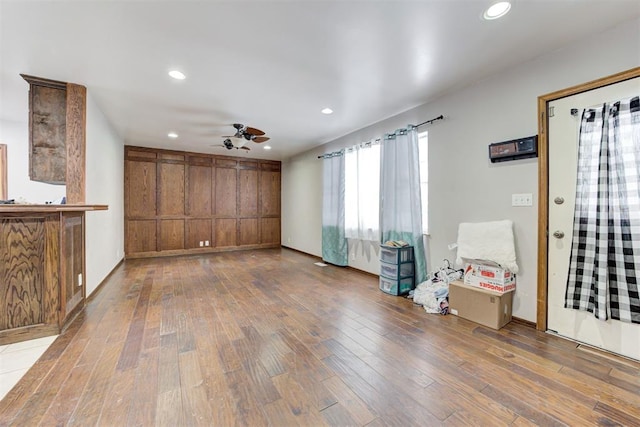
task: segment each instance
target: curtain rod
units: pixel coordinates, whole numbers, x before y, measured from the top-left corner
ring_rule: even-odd
[[[444,119],[444,116],[442,115],[439,116],[433,119],[429,120],[428,120],[417,125],[415,126],[417,127],[424,126],[422,125],[430,124],[436,121]]]
[[[342,155],[344,154],[345,149],[317,156],[318,159],[324,159]],[[444,115],[441,115],[437,117],[426,121],[419,124],[415,125],[415,127],[419,127],[425,125],[430,124],[436,121],[444,119]],[[381,141],[380,137],[374,141],[377,142]]]

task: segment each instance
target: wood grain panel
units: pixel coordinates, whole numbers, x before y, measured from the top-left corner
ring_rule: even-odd
[[[0,237],[3,243],[0,248],[0,292],[2,304],[0,306],[0,330],[11,329],[43,323],[44,271],[44,253],[45,231],[44,220],[40,218],[11,219],[5,218],[0,221]]]
[[[184,215],[185,195],[185,166],[181,164],[159,163],[159,168],[160,182],[159,188],[158,215]]]
[[[126,198],[126,215],[129,217],[147,217],[156,215],[156,163],[126,160],[125,194]]]
[[[5,201],[8,197],[8,185],[7,152],[7,144],[0,144],[0,199]]]
[[[217,219],[215,227],[216,242],[215,247],[228,247],[237,246],[237,219]]]
[[[272,171],[260,171],[260,178],[261,215],[280,215],[281,184],[280,183],[281,176],[280,172]]]
[[[56,328],[63,326],[64,316],[61,312],[61,293],[60,284],[61,272],[60,253],[61,247],[60,224],[60,214],[49,214],[45,216],[45,224],[44,283],[44,299],[43,306],[45,315],[44,324],[55,324]]]
[[[76,204],[85,202],[86,134],[86,89],[84,86],[68,83],[66,93],[66,193],[67,203],[71,203]]]
[[[186,233],[186,247],[187,249],[200,247],[199,242],[202,241],[204,242],[209,241],[209,246],[214,246],[212,234],[212,219],[194,219],[185,221],[187,229]]]
[[[221,168],[216,168],[215,187],[215,204],[216,214],[220,216],[236,216],[237,212],[237,169]]]
[[[83,299],[84,280],[83,261],[83,215],[75,215],[68,214],[63,217],[63,244],[64,250],[61,256],[61,263],[63,270],[61,287],[64,296],[63,298],[64,306],[63,315],[68,315]],[[83,276],[82,282],[79,282],[79,275]]]
[[[239,220],[240,224],[240,245],[254,245],[260,243],[260,237],[258,231],[258,218],[244,218]]]
[[[186,159],[185,158],[184,154],[168,153],[161,153],[160,156],[161,159],[166,160],[184,161]]]
[[[30,176],[31,180],[55,184],[64,184],[66,180],[66,89],[35,85],[30,85]]]
[[[154,151],[143,150],[137,149],[132,149],[129,147],[127,147],[126,152],[126,158],[135,158],[152,159],[156,159],[158,154]]]
[[[126,244],[128,253],[152,252],[157,251],[156,220],[129,220],[127,223],[127,239]]]
[[[188,199],[189,215],[194,216],[210,216],[212,212],[212,168],[208,166],[200,166],[190,165],[188,169]]]
[[[281,238],[280,222],[280,218],[261,218],[261,233],[260,243],[265,244],[280,244]]]
[[[254,216],[258,214],[258,202],[259,198],[258,189],[258,170],[240,170],[239,173],[240,186],[239,191],[239,216]]]
[[[160,243],[160,250],[169,250],[184,249],[184,239],[185,233],[184,220],[160,220],[160,234],[161,238]]]
[[[235,168],[237,165],[237,161],[233,159],[225,158],[216,158],[216,159],[215,163],[216,167],[220,167]]]

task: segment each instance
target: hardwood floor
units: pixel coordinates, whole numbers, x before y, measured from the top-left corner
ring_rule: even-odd
[[[175,258],[143,259],[124,262],[114,273],[92,301],[0,404],[0,425],[102,425],[106,426],[143,425],[281,426],[486,425],[640,425],[640,363],[579,348],[573,343],[513,322],[498,332],[454,316],[431,315],[405,298],[389,296],[377,290],[377,278],[349,269],[314,266],[316,259],[284,248]]]

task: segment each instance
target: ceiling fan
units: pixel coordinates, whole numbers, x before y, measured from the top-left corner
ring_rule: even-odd
[[[264,136],[266,133],[256,128],[251,127],[238,123],[233,124],[233,126],[236,130],[236,134],[232,135],[223,136],[224,139],[222,147],[229,149],[227,150],[236,149],[241,149],[249,151],[251,149],[246,145],[246,142],[251,141],[257,143],[262,143],[269,140],[271,138]],[[239,139],[240,141],[234,143],[231,138]]]

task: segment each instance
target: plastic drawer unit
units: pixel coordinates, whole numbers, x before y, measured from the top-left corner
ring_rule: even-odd
[[[380,259],[381,263],[379,286],[380,290],[386,293],[397,296],[407,294],[410,290],[414,289],[414,255],[413,246],[397,247],[381,245]]]

